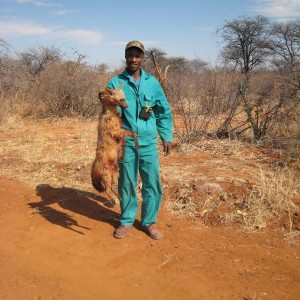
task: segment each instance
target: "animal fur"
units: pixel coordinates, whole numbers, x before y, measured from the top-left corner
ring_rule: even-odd
[[[119,195],[115,188],[119,175],[118,160],[124,155],[125,147],[125,138],[130,137],[134,138],[137,149],[139,147],[136,134],[133,132],[122,128],[122,124],[117,107],[118,106],[125,110],[128,106],[128,104],[125,99],[125,96],[122,90],[123,83],[116,89],[111,89],[107,88],[98,94],[100,100],[103,106],[102,111],[99,116],[98,133],[98,137],[96,153],[96,157],[92,165],[91,174],[91,178],[94,188],[100,192],[106,192],[110,202],[114,206],[116,197],[121,200]]]

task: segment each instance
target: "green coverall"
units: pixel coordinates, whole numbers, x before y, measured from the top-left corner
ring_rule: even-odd
[[[137,87],[135,80],[126,71],[112,78],[108,84],[108,88],[117,88],[123,81],[124,83],[122,88],[129,106],[124,110],[119,110],[121,116],[123,127],[136,133],[138,138],[140,149],[136,149],[133,138],[126,138],[126,147],[124,159],[119,161],[119,170],[120,174],[118,184],[118,191],[121,198],[121,214],[120,221],[121,225],[128,226],[132,225],[136,217],[138,209],[138,199],[136,193],[137,178],[139,172],[142,183],[142,197],[141,222],[144,227],[156,222],[162,198],[162,188],[161,184],[157,146],[157,133],[163,142],[172,142],[172,115],[171,110],[165,95],[158,81],[151,75],[141,69],[141,76]],[[150,107],[152,112],[148,121],[139,117],[142,107]]]

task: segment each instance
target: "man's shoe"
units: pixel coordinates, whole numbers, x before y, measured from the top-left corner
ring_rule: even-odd
[[[163,235],[160,229],[157,228],[156,224],[153,223],[148,226],[143,226],[144,231],[146,232],[148,236],[156,240],[161,239]]]
[[[124,238],[128,233],[129,231],[132,227],[133,226],[129,226],[119,225],[117,229],[116,229],[114,233],[114,237],[120,239]]]

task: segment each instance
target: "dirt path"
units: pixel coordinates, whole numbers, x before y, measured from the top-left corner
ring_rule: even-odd
[[[159,241],[152,240],[139,230],[139,224],[132,230],[130,235],[123,240],[114,239],[112,234],[117,222],[119,207],[111,208],[104,207],[100,197],[74,189],[56,188],[49,186],[39,186],[36,190],[4,177],[0,177],[0,299],[186,299],[299,299],[300,291],[300,257],[299,246],[294,245],[290,246],[283,242],[280,232],[266,230],[253,233],[244,233],[235,229],[223,226],[211,228],[205,227],[199,223],[173,217],[168,211],[162,209],[159,223],[164,233],[164,238]]]

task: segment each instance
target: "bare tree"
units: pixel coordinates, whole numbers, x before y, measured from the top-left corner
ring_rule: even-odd
[[[221,54],[225,62],[235,64],[235,66],[239,66],[242,72],[246,74],[250,72],[254,68],[264,62],[265,57],[269,54],[269,34],[268,28],[269,22],[267,18],[262,16],[258,16],[254,17],[244,17],[230,21],[226,21],[225,25],[216,31],[221,37],[225,45]]]
[[[161,69],[165,69],[168,64],[167,61],[166,52],[163,51],[163,50],[156,48],[150,48],[145,51],[145,58],[143,66],[146,70],[152,73],[155,73],[155,66],[153,63],[153,55],[155,58],[156,63],[160,66]]]
[[[1,39],[0,40],[0,53],[1,55],[6,52],[8,51],[9,47],[9,45],[5,40]]]
[[[50,47],[40,46],[36,48],[30,48],[26,51],[19,54],[20,60],[22,65],[24,65],[29,75],[34,78],[37,74],[38,75],[47,68],[50,64],[61,60],[62,54],[60,49],[53,46]]]
[[[300,20],[296,20],[298,21],[294,21],[282,22],[274,23],[271,27],[271,37],[272,35],[271,49],[274,56],[274,64],[278,66],[285,65],[290,65],[300,60]]]
[[[199,58],[197,58],[190,60],[189,65],[189,66],[192,72],[196,73],[200,73],[207,68],[208,64],[207,62]]]

